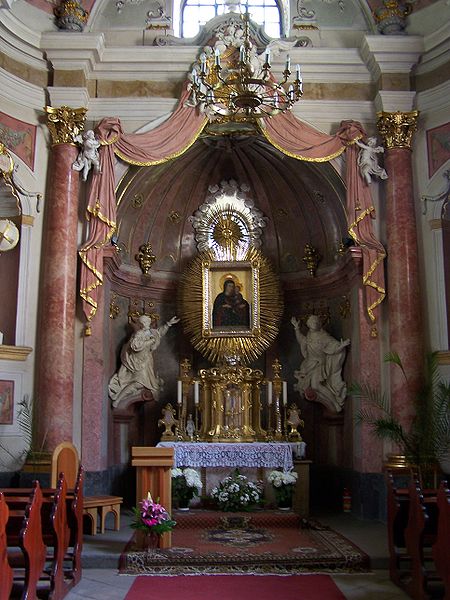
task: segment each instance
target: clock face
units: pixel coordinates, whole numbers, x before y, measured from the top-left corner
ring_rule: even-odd
[[[17,244],[19,240],[19,231],[17,227],[11,220],[7,219],[0,219],[0,252],[8,251],[14,249]]]

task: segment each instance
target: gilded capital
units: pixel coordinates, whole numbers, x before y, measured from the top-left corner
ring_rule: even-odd
[[[419,111],[414,111],[404,112],[398,111],[396,112],[381,112],[377,113],[377,128],[383,140],[384,145],[386,149],[399,148],[404,148],[411,149],[413,135],[417,129],[417,120],[419,115]]]
[[[52,145],[62,144],[63,143],[74,144],[74,138],[83,132],[86,118],[87,109],[83,107],[79,108],[71,108],[67,106],[55,107],[45,106],[45,110],[47,114],[47,123],[52,139]]]

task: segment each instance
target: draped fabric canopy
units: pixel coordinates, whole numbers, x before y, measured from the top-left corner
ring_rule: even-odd
[[[80,294],[83,300],[83,307],[88,323],[85,333],[90,334],[90,324],[98,307],[99,287],[103,281],[103,248],[116,230],[116,203],[114,185],[114,171],[115,155],[127,163],[142,166],[156,165],[180,156],[194,143],[207,123],[207,117],[196,109],[186,104],[189,94],[186,86],[177,108],[168,120],[154,130],[141,134],[124,134],[118,118],[104,118],[96,128],[96,134],[102,145],[100,149],[101,172],[92,174],[87,207],[90,229],[89,238],[79,252],[82,261]],[[363,250],[363,282],[366,291],[367,313],[373,326],[371,334],[376,335],[375,320],[375,310],[385,297],[383,263],[386,254],[384,248],[374,235],[371,220],[376,217],[369,187],[361,176],[357,163],[358,149],[354,142],[367,136],[360,123],[353,121],[343,121],[335,135],[326,135],[298,120],[290,111],[264,120],[260,126],[261,133],[271,144],[282,152],[296,159],[317,162],[329,161],[346,151],[347,216],[349,234]]]

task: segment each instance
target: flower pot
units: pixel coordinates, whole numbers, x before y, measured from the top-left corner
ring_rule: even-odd
[[[135,544],[138,549],[143,550],[151,550],[155,549],[159,547],[159,543],[160,535],[159,535],[152,531],[148,532],[141,530],[136,530],[135,535]]]

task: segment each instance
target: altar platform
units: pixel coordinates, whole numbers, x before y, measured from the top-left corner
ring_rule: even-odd
[[[232,471],[237,468],[252,481],[264,481],[264,496],[270,502],[274,500],[272,486],[266,482],[267,474],[273,469],[287,471],[293,469],[299,474],[293,501],[293,507],[296,512],[304,516],[309,515],[309,469],[311,461],[305,460],[306,443],[302,442],[269,442],[237,443],[183,442],[160,442],[157,447],[174,449],[174,467],[188,467],[199,469],[203,487],[202,494],[209,495],[214,487]],[[194,499],[191,503],[194,507],[200,503],[200,499]]]

